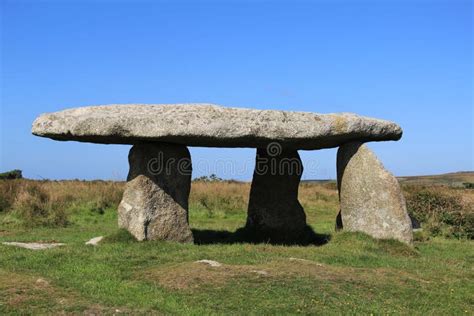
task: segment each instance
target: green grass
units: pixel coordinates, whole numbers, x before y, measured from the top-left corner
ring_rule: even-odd
[[[414,249],[394,241],[377,241],[363,234],[345,233],[334,233],[334,220],[338,209],[316,201],[305,206],[308,220],[317,233],[331,234],[331,240],[325,246],[281,246],[265,244],[223,243],[200,245],[165,242],[135,242],[124,232],[117,229],[115,209],[109,208],[102,213],[82,208],[75,209],[68,226],[56,228],[23,228],[14,223],[6,224],[5,215],[0,216],[0,241],[55,241],[67,243],[64,247],[41,251],[35,251],[0,245],[0,314],[36,314],[78,313],[111,314],[115,313],[144,314],[305,314],[472,314],[474,302],[474,246],[473,241],[437,238],[415,243]],[[245,210],[212,211],[192,203],[190,213],[191,228],[198,230],[234,231],[245,224]],[[108,236],[99,247],[85,246],[84,241],[100,235]],[[201,259],[209,259],[224,263],[223,267],[211,268],[194,262]],[[266,271],[266,276],[254,271]]]

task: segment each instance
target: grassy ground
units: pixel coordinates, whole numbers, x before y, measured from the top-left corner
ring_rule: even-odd
[[[52,228],[20,225],[8,214],[0,213],[0,241],[54,241],[67,243],[64,247],[42,251],[35,251],[0,245],[0,314],[42,314],[73,313],[112,314],[116,313],[153,314],[362,314],[472,314],[474,303],[474,249],[472,241],[440,238],[418,241],[413,249],[393,241],[377,241],[361,234],[335,233],[333,229],[337,210],[337,192],[329,185],[303,184],[300,190],[300,199],[306,211],[309,223],[316,232],[330,235],[330,241],[322,246],[281,246],[265,244],[228,243],[233,232],[245,223],[245,209],[248,184],[230,183],[193,183],[189,220],[200,245],[165,242],[134,242],[123,232],[116,229],[116,212],[113,206],[97,209],[96,204],[81,204],[69,208],[68,226]],[[108,236],[106,241],[97,247],[83,245],[86,240],[101,235]],[[220,261],[224,266],[214,268],[194,262],[201,259]]]
[[[474,172],[462,172],[450,173],[438,175],[417,176],[403,177],[399,177],[400,182],[404,184],[413,185],[436,186],[464,187],[464,183],[474,183]]]

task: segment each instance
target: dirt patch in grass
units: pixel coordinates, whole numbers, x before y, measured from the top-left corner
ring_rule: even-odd
[[[11,235],[12,235],[12,232],[8,232],[10,231],[0,229],[0,237]]]
[[[336,282],[353,282],[376,283],[392,283],[403,284],[411,281],[423,283],[429,283],[414,275],[400,270],[388,268],[373,268],[375,269],[330,266],[309,260],[295,258],[273,261],[267,264],[251,265],[230,265],[224,264],[219,267],[212,267],[205,264],[194,262],[189,262],[152,268],[140,273],[139,278],[167,288],[178,290],[192,290],[210,286],[219,288],[234,280],[243,278],[253,280],[261,279],[265,280],[293,278],[297,277]]]
[[[223,265],[219,267],[213,267],[200,263],[185,263],[174,265],[165,266],[158,268],[153,268],[148,270],[139,277],[155,283],[157,283],[165,288],[176,289],[188,289],[197,288],[204,286],[212,285],[216,287],[223,285],[232,279],[244,274],[248,273],[248,266]]]
[[[0,306],[2,311],[18,313],[22,314],[25,313],[29,314],[32,310],[39,311],[46,314],[67,313],[72,313],[80,311],[86,314],[104,314],[126,312],[126,309],[118,308],[105,307],[98,304],[94,304],[89,302],[74,292],[56,286],[48,279],[41,277],[10,272],[0,269]]]
[[[60,292],[47,280],[43,278],[9,272],[0,269],[0,301],[7,306],[14,308],[18,306],[36,302],[52,300],[56,302],[51,302],[51,305],[60,304],[68,304],[75,298]]]

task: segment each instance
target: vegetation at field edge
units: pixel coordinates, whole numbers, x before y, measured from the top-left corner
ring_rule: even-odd
[[[363,234],[334,231],[335,217],[338,211],[337,192],[333,184],[302,183],[300,187],[299,198],[306,211],[308,222],[317,233],[330,235],[330,241],[322,246],[287,246],[233,242],[231,236],[245,223],[249,183],[221,181],[193,181],[190,202],[190,223],[195,235],[205,239],[201,244],[183,244],[167,242],[137,242],[125,231],[117,229],[116,207],[120,199],[124,183],[110,182],[4,180],[0,182],[0,241],[23,241],[64,242],[66,246],[42,251],[33,251],[0,244],[0,314],[120,314],[297,314],[389,314],[469,314],[473,309],[474,248],[468,219],[474,199],[472,190],[442,187],[404,186],[410,211],[423,225],[413,248],[394,241],[375,240]],[[89,238],[107,236],[98,247],[84,245]],[[222,267],[211,267],[195,261],[202,259],[214,260],[222,263]]]

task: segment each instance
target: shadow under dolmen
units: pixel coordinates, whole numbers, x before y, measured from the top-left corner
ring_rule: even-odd
[[[199,245],[216,244],[228,244],[249,243],[253,244],[264,243],[275,245],[321,246],[329,242],[331,235],[327,234],[317,234],[311,227],[307,225],[304,230],[296,234],[282,231],[265,231],[244,227],[238,229],[234,232],[224,230],[192,229],[195,244]]]

